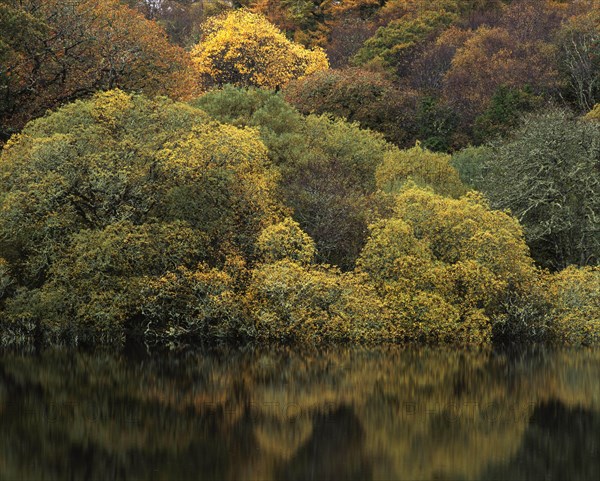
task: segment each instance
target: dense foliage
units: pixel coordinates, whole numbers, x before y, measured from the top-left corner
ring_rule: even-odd
[[[241,10],[210,18],[204,26],[202,40],[190,51],[199,76],[201,85],[205,88],[227,84],[232,84],[245,87],[252,86],[264,87],[273,89],[284,86],[291,80],[329,67],[327,57],[321,49],[309,50],[288,40],[278,29],[261,16]]]
[[[170,44],[160,26],[143,18],[140,14],[120,4],[118,0],[1,0],[0,5],[0,142],[23,127],[28,120],[44,114],[46,110],[76,99],[88,96],[99,90],[119,88],[130,91],[167,95],[177,98],[189,97],[194,89],[190,74],[191,64],[187,53],[179,47]]]
[[[598,123],[573,119],[568,113],[560,111],[550,111],[546,113],[529,117],[511,138],[498,142],[480,152],[483,171],[479,185],[489,197],[493,205],[502,208],[508,208],[523,224],[534,257],[543,265],[555,268],[563,268],[570,264],[587,265],[597,264],[600,259],[600,200],[600,127]]]
[[[380,136],[338,119],[315,115],[301,116],[278,95],[258,90],[227,89],[209,92],[194,103],[221,121],[240,126],[254,126],[259,128],[263,140],[271,152],[272,160],[279,168],[281,179],[281,196],[288,207],[292,210],[294,218],[316,243],[319,260],[348,269],[352,267],[366,239],[368,225],[385,205],[385,201],[376,189],[375,172],[392,146],[386,143]]]
[[[355,68],[348,68],[340,70],[325,70],[289,83],[284,92],[286,100],[304,114],[320,114],[329,113],[352,122],[358,122],[362,127],[383,133],[386,139],[398,145],[407,145],[414,139],[416,132],[415,118],[417,111],[419,100],[416,92],[398,87],[382,73]]]
[[[6,140],[0,156],[0,337],[3,343],[121,343],[132,335],[160,344],[201,340],[320,343],[332,342],[424,342],[469,344],[531,339],[580,344],[599,342],[600,181],[599,56],[600,9],[592,1],[402,0],[208,2],[206,8],[193,1],[0,1],[0,141]],[[193,12],[202,23],[186,24],[180,11]],[[333,56],[339,69],[330,69],[325,50]]]
[[[274,199],[274,174],[269,167],[266,149],[255,131],[215,123],[199,110],[164,99],[152,101],[140,96],[130,96],[118,90],[96,95],[91,101],[73,103],[51,115],[33,122],[5,147],[0,166],[0,247],[16,283],[13,296],[7,300],[6,318],[10,329],[32,328],[41,325],[58,334],[104,340],[122,336],[123,325],[141,315],[145,289],[152,278],[163,279],[167,273],[189,268],[205,269],[210,288],[211,266],[223,266],[229,257],[253,258],[257,254],[255,245],[258,234],[278,218],[278,205]]]
[[[357,120],[386,134],[390,140],[406,148],[418,140],[434,150],[454,151],[473,143],[483,143],[514,128],[521,113],[544,107],[546,101],[558,102],[583,113],[589,111],[600,99],[600,66],[598,53],[600,33],[600,12],[597,2],[586,0],[549,1],[516,0],[509,2],[497,0],[470,1],[450,0],[429,1],[395,0],[372,2],[350,2],[345,13],[321,7],[325,28],[319,29],[328,37],[318,42],[338,57],[340,49],[350,53],[335,67],[343,70],[307,78],[298,86],[291,86],[289,97],[302,111],[327,111],[340,116],[356,115]],[[372,93],[366,80],[359,75],[350,91],[344,68],[349,64],[371,72],[373,84],[383,74],[391,84]],[[346,24],[349,38],[343,47],[336,31]],[[357,102],[351,95],[359,90],[366,100],[359,110],[355,106]],[[298,28],[282,20],[280,26],[296,33]],[[404,111],[394,119],[394,110],[398,105]],[[279,24],[280,17],[271,14],[270,19]],[[361,39],[358,45],[352,44],[355,34]],[[395,129],[400,135],[389,135]]]
[[[435,341],[478,343],[488,340],[495,323],[506,320],[505,302],[511,296],[524,296],[534,283],[535,273],[518,222],[505,213],[491,210],[479,196],[471,194],[456,200],[413,187],[403,191],[397,198],[393,216],[372,226],[370,238],[358,262],[360,270],[366,272],[401,325],[406,325],[410,336]]]

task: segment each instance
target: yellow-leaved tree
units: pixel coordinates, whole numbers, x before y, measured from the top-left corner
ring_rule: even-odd
[[[358,260],[358,271],[366,273],[395,318],[398,332],[404,329],[408,339],[418,339],[430,342],[450,342],[470,344],[480,344],[489,341],[493,327],[498,331],[512,327],[506,315],[506,306],[512,299],[521,297],[530,291],[535,282],[535,270],[523,237],[523,232],[517,221],[504,212],[492,210],[480,194],[471,192],[458,199],[443,197],[431,191],[408,185],[397,196],[394,216],[371,225],[369,239]]]
[[[283,87],[291,80],[328,68],[329,64],[325,52],[321,49],[309,50],[287,39],[283,33],[262,16],[243,10],[236,10],[210,19],[205,23],[203,39],[190,51],[199,76],[201,87],[206,88],[228,84],[245,87],[252,86],[274,89]]]

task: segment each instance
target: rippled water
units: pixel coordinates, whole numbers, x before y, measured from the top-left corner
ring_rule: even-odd
[[[334,350],[325,352],[270,351],[227,351],[178,355],[112,355],[93,353],[0,354],[0,479],[478,479],[600,479],[600,350],[558,351],[540,348],[510,353],[472,352],[443,349]]]

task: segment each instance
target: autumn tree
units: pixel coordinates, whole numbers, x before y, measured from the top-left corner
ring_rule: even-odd
[[[240,3],[255,12],[262,14],[272,23],[282,30],[285,34],[296,42],[309,47],[319,46],[325,48],[330,43],[332,30],[341,27],[345,22],[353,20],[366,20],[373,15],[381,6],[383,0],[346,0],[342,2],[327,0],[242,0]]]
[[[559,92],[562,84],[558,66],[559,50],[556,44],[556,34],[567,14],[567,4],[556,2],[522,0],[508,4],[502,8],[496,18],[478,25],[456,52],[452,59],[451,66],[445,75],[443,90],[444,94],[458,112],[464,126],[468,126],[488,107],[492,97],[502,88],[517,90],[529,89],[531,93],[548,97],[556,96]]]
[[[397,199],[393,216],[371,225],[369,239],[357,263],[360,270],[368,275],[400,326],[403,326],[409,338],[433,341],[481,344],[489,341],[494,326],[507,323],[505,304],[515,294],[524,296],[535,282],[535,272],[518,222],[504,212],[491,210],[480,194],[471,193],[459,199],[444,198],[429,191],[407,186]]]
[[[349,60],[362,46],[364,42],[374,34],[377,28],[375,17],[384,2],[380,0],[351,0],[342,2],[327,2],[325,11],[327,16],[325,23],[328,29],[328,39],[326,50],[332,66],[338,68],[346,66]]]
[[[418,54],[418,49],[427,41],[435,37],[457,19],[455,10],[437,9],[432,7],[408,11],[399,18],[390,22],[376,31],[375,35],[366,41],[363,46],[351,60],[354,65],[379,65],[402,77],[410,70],[410,66]]]
[[[365,41],[373,35],[376,29],[371,22],[358,18],[349,17],[339,20],[331,25],[330,38],[326,50],[330,63],[333,68],[342,68],[348,65],[349,61],[363,45]]]
[[[346,270],[351,269],[367,235],[367,225],[383,206],[376,190],[375,171],[386,151],[392,147],[379,134],[360,129],[359,125],[321,115],[302,116],[282,99],[281,95],[253,89],[245,90],[228,87],[220,91],[211,91],[199,98],[194,104],[217,118],[238,125],[250,125],[258,128],[274,162],[278,167],[280,174],[281,197],[292,212],[292,217],[316,243],[318,261],[336,265]]]
[[[448,10],[457,11],[457,0],[433,0],[429,2],[424,2],[420,0],[388,0],[377,13],[378,20],[380,24],[385,24],[392,20],[396,20],[406,16],[413,16],[425,11],[434,10]]]
[[[382,137],[368,131],[361,130],[357,124],[350,124],[340,119],[332,120],[328,117],[311,115],[307,117],[299,131],[297,143],[286,145],[281,166],[283,191],[286,204],[293,209],[294,217],[303,229],[315,240],[320,261],[336,265],[346,270],[351,269],[366,239],[368,224],[379,215],[382,203],[376,190],[375,172],[386,151],[391,148]]]
[[[523,88],[528,85],[535,89],[533,93],[547,93],[558,86],[558,73],[555,67],[555,48],[550,44],[536,39],[515,43],[513,33],[501,27],[491,28],[483,26],[478,29],[473,36],[466,41],[463,47],[458,50],[446,75],[444,89],[446,95],[456,107],[465,121],[470,122],[487,108],[492,97],[501,86],[516,89]]]
[[[410,88],[402,88],[396,85],[384,75],[355,68],[322,71],[292,82],[286,88],[284,92],[285,99],[305,114],[316,114],[329,113],[352,122],[359,122],[362,127],[383,133],[387,140],[401,146],[414,145],[416,128],[414,119],[418,103],[418,94]]]
[[[229,84],[246,87],[255,86],[274,89],[283,87],[291,80],[329,67],[325,53],[319,49],[309,50],[287,39],[284,34],[266,20],[263,16],[243,10],[237,10],[209,19],[203,27],[203,38],[191,51],[192,59],[195,65],[200,84],[204,89]]]
[[[150,295],[144,289],[153,286],[152,295],[165,297],[170,289],[191,289],[185,282],[204,282],[205,288],[196,283],[198,297],[196,335],[206,334],[204,327],[220,322],[217,314],[200,317],[201,305],[211,313],[220,312],[218,293],[231,287],[227,265],[252,261],[258,257],[256,242],[261,232],[279,219],[280,205],[274,200],[275,182],[265,148],[256,131],[217,123],[200,110],[162,98],[154,100],[116,90],[95,95],[91,100],[74,102],[45,117],[29,123],[22,133],[8,141],[0,161],[0,249],[3,255],[2,282],[6,285],[7,271],[13,281],[14,296],[6,300],[5,316],[15,326],[36,325],[48,335],[98,342],[121,341],[126,326],[138,329],[148,307],[142,301]],[[158,333],[175,326],[173,319],[159,323],[157,310],[151,312]],[[192,329],[189,318],[182,319],[181,332]]]
[[[506,4],[513,0],[430,0],[426,1],[420,0],[387,0],[383,2],[380,2],[381,6],[376,12],[375,16],[378,24],[383,25],[406,16],[411,16],[418,15],[426,11],[441,11],[443,10],[456,13],[459,17],[461,22],[469,24],[476,20],[478,14],[493,12],[500,10]]]
[[[313,47],[317,46],[324,47],[327,41],[327,27],[325,23],[327,3],[322,0],[254,0],[249,2],[253,11],[263,14],[273,23],[283,30],[290,38],[299,43],[308,47]]]
[[[384,0],[347,0],[342,2],[338,1],[333,1],[325,2],[325,8],[327,13],[333,18],[337,18],[349,16],[355,16],[367,19],[372,18],[378,12],[385,2]]]
[[[445,75],[450,68],[456,51],[463,46],[467,39],[471,38],[473,31],[453,26],[452,26],[443,32],[432,42],[426,46],[418,57],[413,61],[411,70],[408,74],[408,80],[412,86],[426,95],[433,96],[440,96],[444,82]]]
[[[3,0],[0,4],[0,116],[1,127],[0,138],[6,139],[9,134],[21,128],[27,120],[42,114],[48,109],[80,97],[88,96],[98,90],[117,88],[144,92],[150,95],[165,94],[175,97],[185,97],[193,94],[193,84],[189,82],[191,65],[186,51],[169,44],[161,27],[116,0],[77,0],[66,2],[55,0],[42,1],[30,0],[21,1]]]

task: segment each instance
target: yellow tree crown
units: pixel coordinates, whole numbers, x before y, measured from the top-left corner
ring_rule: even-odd
[[[252,86],[274,89],[284,87],[289,81],[329,67],[326,53],[320,48],[309,50],[287,39],[284,34],[261,15],[244,10],[237,10],[209,19],[204,26],[204,37],[192,50],[191,54],[203,88],[228,84],[245,87]]]

